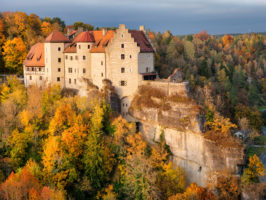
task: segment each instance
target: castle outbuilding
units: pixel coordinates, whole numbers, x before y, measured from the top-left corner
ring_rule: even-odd
[[[107,79],[111,81],[121,101],[121,109],[122,115],[127,116],[130,103],[134,94],[137,90],[142,80],[152,80],[156,78],[156,74],[154,70],[154,55],[155,49],[143,26],[138,30],[129,30],[122,23],[117,30],[106,30],[108,29],[81,32],[75,37],[68,38],[62,33],[58,31],[54,31],[46,38],[44,42],[35,44],[30,50],[24,62],[24,81],[26,87],[33,85],[44,86],[47,84],[60,84],[61,88],[77,89],[80,95],[86,95],[87,85],[88,80],[101,89],[103,85],[103,80]]]

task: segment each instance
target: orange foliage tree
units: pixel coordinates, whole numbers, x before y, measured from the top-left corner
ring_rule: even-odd
[[[15,174],[12,172],[5,182],[1,184],[0,189],[0,193],[1,199],[7,199],[11,200],[20,199],[28,199],[28,196],[32,196],[32,199],[34,199],[33,197],[39,196],[40,185],[37,179],[30,173],[29,169],[25,168],[19,173]]]
[[[230,35],[224,35],[222,39],[223,43],[225,48],[227,48],[234,42],[234,38]]]

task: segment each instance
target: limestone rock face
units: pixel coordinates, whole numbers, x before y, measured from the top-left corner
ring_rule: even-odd
[[[243,159],[244,155],[243,148],[223,148],[212,141],[204,138],[204,133],[202,133],[204,121],[204,117],[200,114],[200,110],[196,104],[188,98],[188,94],[180,96],[163,96],[151,97],[147,101],[148,96],[143,93],[137,95],[133,101],[130,111],[131,115],[135,117],[140,123],[139,129],[143,134],[147,141],[152,144],[156,141],[159,141],[160,135],[163,133],[167,144],[170,148],[173,155],[172,158],[174,164],[184,167],[187,174],[187,179],[188,183],[194,182],[201,186],[205,186],[209,183],[216,182],[216,172],[227,170],[226,171],[237,175],[240,171],[239,167],[244,161]],[[145,88],[145,92],[150,89]],[[145,99],[141,99],[142,94]],[[153,90],[151,94],[156,93]]]

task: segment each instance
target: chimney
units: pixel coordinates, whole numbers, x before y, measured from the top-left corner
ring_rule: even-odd
[[[84,31],[83,27],[79,26],[77,32],[79,33]]]
[[[107,28],[103,28],[102,30],[103,36],[105,36],[107,32]]]
[[[144,32],[145,34],[146,31],[144,25],[140,25],[142,26],[139,26],[139,30]]]
[[[119,29],[125,29],[126,28],[125,24],[120,24],[119,27]]]

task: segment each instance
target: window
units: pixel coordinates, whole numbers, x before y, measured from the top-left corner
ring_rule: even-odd
[[[121,82],[120,80],[120,86],[126,86],[127,85],[126,81],[122,80]]]
[[[66,60],[68,59],[68,55],[65,56]]]
[[[76,73],[76,69],[74,69],[75,74]]]
[[[42,80],[42,76],[41,77],[40,75],[39,80]]]
[[[32,76],[30,76],[29,79],[32,80]]]
[[[73,58],[74,57],[70,56],[70,60],[73,60]]]
[[[101,73],[102,78],[103,77],[103,73]]]
[[[122,39],[124,35],[122,33],[121,35]]]
[[[75,56],[75,59],[78,60],[78,56]]]
[[[58,47],[58,51],[61,51],[61,49],[62,48]]]
[[[61,72],[61,68],[58,68],[58,72]]]
[[[35,71],[33,67],[32,66],[32,71]]]
[[[83,60],[86,60],[86,56],[83,56]]]
[[[121,73],[125,73],[125,68],[122,67],[121,69]]]
[[[69,78],[69,84],[71,84],[71,78]]]
[[[76,79],[74,79],[74,84],[76,84]]]
[[[90,45],[88,45],[88,49],[90,49]]]
[[[60,77],[57,77],[57,82],[60,82]]]
[[[121,44],[121,48],[124,48],[124,44]]]
[[[72,73],[72,68],[68,68],[68,72],[71,73]]]
[[[86,69],[84,67],[83,69],[83,73],[86,73]]]
[[[149,72],[149,68],[147,66],[146,68],[146,72]]]
[[[101,65],[103,65],[103,61],[101,61]]]
[[[131,54],[130,56],[130,60],[132,58]]]
[[[79,49],[81,49],[81,45],[79,45]]]
[[[121,60],[124,60],[125,58],[125,54],[121,54]]]
[[[40,67],[39,69],[40,73],[42,71]]]
[[[29,70],[28,66],[27,68],[26,68],[28,72]]]
[[[58,58],[58,62],[61,63],[61,58]]]

